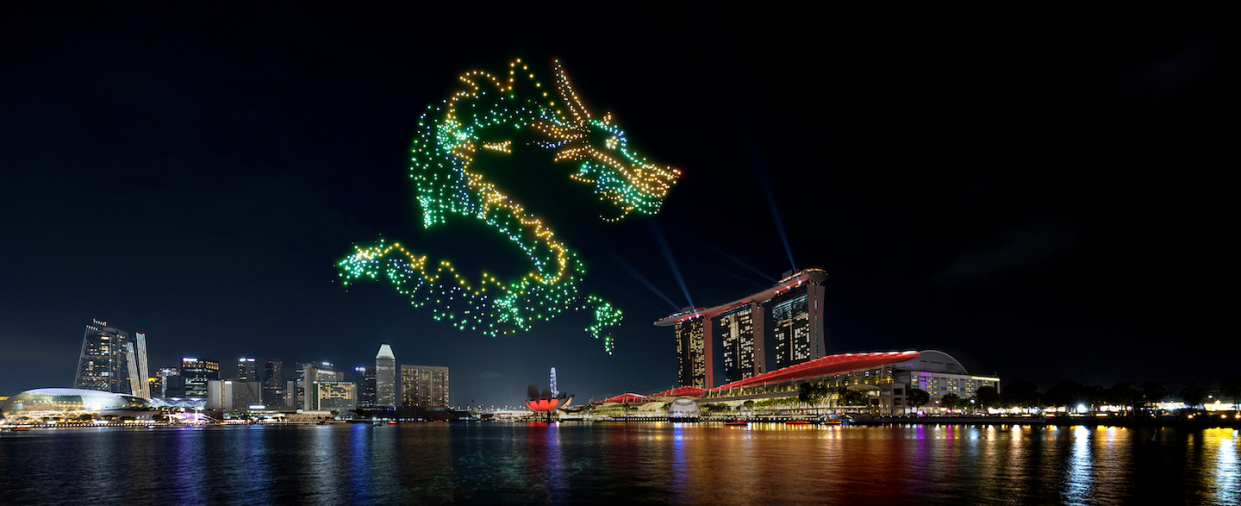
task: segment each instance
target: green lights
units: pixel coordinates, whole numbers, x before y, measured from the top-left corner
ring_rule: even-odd
[[[515,148],[511,140],[493,138],[508,125],[542,134],[536,147],[555,151],[553,161],[571,161],[577,166],[569,178],[591,186],[594,192],[619,210],[619,216],[601,219],[615,222],[632,213],[655,215],[680,173],[674,168],[657,166],[628,149],[626,138],[609,115],[593,119],[572,87],[559,61],[553,66],[554,93],[550,93],[521,59],[512,62],[506,77],[475,70],[458,77],[464,87],[439,104],[431,104],[418,122],[419,129],[410,149],[411,177],[414,181],[424,228],[445,224],[449,214],[478,219],[521,248],[532,265],[532,271],[518,279],[502,281],[485,273],[467,279],[448,260],[428,265],[428,257],[408,251],[398,243],[355,246],[355,251],[337,264],[345,286],[358,279],[378,280],[381,275],[416,307],[430,305],[436,321],[448,321],[460,330],[478,331],[491,336],[525,331],[570,309],[591,310],[594,322],[584,330],[596,338],[603,337],[605,349],[610,355],[614,348],[612,336],[604,333],[621,322],[623,312],[599,297],[581,294],[580,283],[586,271],[584,263],[540,220],[470,167],[479,149],[508,154]]]

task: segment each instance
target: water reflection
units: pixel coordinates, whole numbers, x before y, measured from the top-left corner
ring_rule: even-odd
[[[1204,436],[1207,440],[1207,457],[1213,465],[1210,488],[1212,500],[1217,504],[1241,504],[1241,466],[1238,462],[1238,430],[1225,428],[1206,430]]]
[[[684,435],[683,430],[685,424],[675,423],[672,426],[672,435],[671,439],[672,451],[671,476],[672,480],[671,487],[672,500],[673,498],[675,503],[677,499],[683,499],[686,487],[685,485],[688,480],[684,447]]]
[[[1062,499],[1065,504],[1076,505],[1082,505],[1087,504],[1091,497],[1093,482],[1093,464],[1091,454],[1091,429],[1081,426],[1077,426],[1072,431],[1073,445],[1072,450],[1065,473],[1062,491]]]
[[[63,430],[0,435],[0,504],[94,503],[99,504],[436,504],[555,503],[703,504],[804,503],[827,504],[1241,504],[1241,456],[1235,430],[1037,428],[1016,426],[790,427],[759,423],[745,431],[710,425],[639,424],[510,424],[366,426],[241,427],[146,431],[106,429]]]

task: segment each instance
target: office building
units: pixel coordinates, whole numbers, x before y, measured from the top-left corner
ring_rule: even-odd
[[[975,397],[978,389],[984,387],[992,387],[1000,394],[1000,378],[993,376],[983,376],[970,374],[961,363],[944,352],[936,350],[923,350],[917,359],[893,366],[891,373],[892,383],[881,386],[881,406],[890,407],[892,413],[898,413],[913,409],[906,401],[908,392],[912,389],[920,389],[930,394],[931,402],[922,408],[931,411],[942,411],[940,404],[943,397],[949,394],[956,394],[961,400]],[[891,394],[891,400],[886,399]]]
[[[256,381],[247,382],[228,380],[210,380],[208,384],[208,392],[205,408],[210,409],[217,409],[225,411],[248,411],[251,406],[258,406],[261,393],[261,383]]]
[[[344,381],[344,374],[333,370],[333,365],[326,362],[312,363],[301,364],[302,374],[298,387],[302,409],[310,410],[317,403],[317,399],[311,389],[314,383],[319,382],[327,382],[336,383]],[[356,393],[352,397],[356,399]]]
[[[823,357],[826,351],[825,333],[823,327],[823,309],[824,287],[816,282],[811,281],[794,287],[777,295],[772,301],[772,319],[774,323],[776,346],[776,370]]]
[[[208,381],[219,380],[220,367],[218,361],[193,358],[183,358],[179,376],[184,380],[184,398],[206,398],[208,393]]]
[[[372,407],[376,405],[376,377],[374,369],[368,369],[364,367],[355,367],[355,374],[359,392],[358,397],[358,407]]]
[[[304,404],[304,369],[311,365],[308,363],[295,362],[294,378],[286,383],[286,398],[288,406],[301,408]]]
[[[720,330],[724,351],[724,370],[727,383],[737,381],[765,372],[764,343],[764,307],[758,303],[750,303],[725,311],[720,318]]]
[[[260,381],[257,370],[257,365],[254,358],[240,358],[237,367],[237,381],[248,382],[255,382]]]
[[[678,369],[679,386],[693,386],[701,388],[713,388],[712,323],[709,318],[698,317],[689,319],[676,324],[675,329]]]
[[[161,368],[158,373],[160,380],[160,390],[153,392],[153,394],[162,399],[179,398],[185,397],[184,390],[184,378],[180,376],[180,368]]]
[[[93,320],[86,327],[78,365],[74,382],[74,388],[126,394],[144,398],[152,397],[147,384],[148,373],[146,339],[144,333],[136,333],[132,336],[127,332],[108,326],[106,321]]]
[[[306,409],[317,411],[340,411],[357,409],[357,385],[351,382],[337,381],[314,381],[308,384],[307,396],[310,400]]]
[[[395,358],[389,345],[382,344],[376,358],[376,366],[375,370],[376,380],[376,406],[396,408],[399,394],[396,375],[397,375]]]
[[[300,378],[297,380],[290,380],[285,382],[285,407],[297,407],[301,405],[300,399],[298,395],[298,389],[301,382]]]
[[[447,408],[449,400],[449,371],[448,367],[412,365],[401,364],[401,373],[402,406],[407,407],[419,406],[425,408]]]
[[[317,381],[335,381],[337,382],[344,381],[344,373],[334,370],[333,364],[326,362],[312,363],[301,364],[302,379],[304,382]]]
[[[157,397],[161,395],[163,390],[163,377],[158,374],[147,379],[147,391],[150,392],[152,397]]]
[[[282,362],[277,360],[267,362],[264,369],[262,389],[262,403],[269,408],[274,408],[287,406],[285,398],[285,384],[282,372]]]

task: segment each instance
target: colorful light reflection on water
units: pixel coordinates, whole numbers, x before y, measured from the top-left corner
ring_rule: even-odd
[[[5,504],[84,502],[103,504],[224,504],[301,503],[311,504],[508,503],[559,504],[586,502],[704,504],[802,503],[835,504],[1236,504],[1241,500],[1240,435],[1233,429],[1202,430],[995,426],[834,427],[757,423],[741,429],[715,424],[423,424],[388,426],[209,427],[204,429],[64,429],[5,434],[0,438],[0,496]]]

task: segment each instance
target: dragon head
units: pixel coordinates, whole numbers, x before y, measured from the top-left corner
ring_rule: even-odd
[[[561,64],[557,60],[555,67],[557,91],[568,114],[559,111],[559,121],[535,124],[537,128],[553,140],[549,147],[559,148],[555,159],[580,162],[577,171],[570,176],[575,180],[593,185],[602,200],[608,201],[621,210],[620,216],[604,220],[616,221],[635,211],[649,215],[657,213],[665,197],[680,175],[680,171],[674,168],[657,166],[631,149],[625,134],[615,122],[609,113],[600,118],[592,117],[572,88]]]

